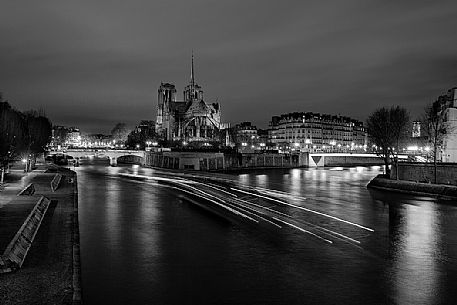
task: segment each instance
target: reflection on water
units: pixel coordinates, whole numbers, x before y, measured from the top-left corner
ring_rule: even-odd
[[[233,176],[239,183],[277,190],[294,195],[293,204],[327,214],[372,228],[375,232],[368,232],[332,219],[319,218],[307,212],[289,207],[285,210],[299,223],[312,222],[360,241],[358,246],[343,242],[329,244],[292,230],[269,230],[246,224],[231,224],[204,212],[177,198],[176,193],[156,185],[122,178],[118,175],[123,172],[152,175],[155,170],[129,166],[115,168],[96,165],[86,165],[78,168],[83,290],[86,304],[130,304],[145,303],[168,304],[438,304],[452,304],[457,294],[453,286],[457,279],[457,209],[452,203],[431,198],[367,190],[365,184],[383,168],[369,167],[319,169],[266,170]]]
[[[104,217],[106,217],[106,240],[110,242],[113,247],[120,244],[120,232],[122,228],[120,221],[121,216],[120,211],[119,188],[119,183],[118,179],[114,179],[110,178],[105,180],[107,192],[105,193],[104,208]]]
[[[422,304],[432,304],[436,303],[437,285],[439,271],[437,268],[437,259],[439,259],[435,253],[439,251],[440,247],[437,217],[437,212],[434,205],[429,204],[423,207],[415,205],[405,205],[405,211],[403,219],[396,231],[392,232],[394,235],[392,241],[392,275],[396,284],[394,288],[399,299],[413,299],[417,293],[412,289],[405,289],[401,283],[403,279],[411,279],[410,285],[414,286],[422,292],[417,298]]]

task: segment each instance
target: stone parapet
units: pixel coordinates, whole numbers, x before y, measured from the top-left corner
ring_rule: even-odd
[[[398,166],[392,165],[391,175],[391,179],[397,179],[397,170],[398,172],[398,179],[401,180],[418,182],[429,183],[434,181],[434,167],[433,163],[421,163],[399,162]],[[457,185],[457,163],[437,163],[437,184],[453,185]]]

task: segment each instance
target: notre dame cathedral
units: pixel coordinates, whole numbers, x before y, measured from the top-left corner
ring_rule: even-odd
[[[192,57],[190,82],[184,89],[184,101],[177,101],[176,96],[176,89],[174,85],[170,83],[161,83],[158,92],[158,104],[156,122],[156,133],[164,139],[171,141],[182,141],[186,143],[197,141],[203,144],[220,140],[220,131],[224,128],[221,122],[221,116],[220,105],[217,103],[208,104],[204,101],[202,88],[195,82],[193,54]]]

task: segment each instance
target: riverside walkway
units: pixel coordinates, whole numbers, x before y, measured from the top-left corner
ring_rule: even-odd
[[[76,182],[76,176],[74,172],[64,169],[39,166],[37,170],[27,174],[20,171],[13,171],[0,195],[0,255],[5,254],[7,248],[41,197],[44,196],[50,200],[50,204],[43,218],[30,248],[21,267],[12,272],[0,274],[0,304],[74,304],[73,282],[74,266],[73,251],[75,227],[75,214],[74,206],[77,201]],[[59,187],[54,193],[49,185],[58,171],[63,177]],[[34,193],[30,195],[16,196],[20,191],[31,183],[34,187]],[[8,261],[3,257],[3,264]]]

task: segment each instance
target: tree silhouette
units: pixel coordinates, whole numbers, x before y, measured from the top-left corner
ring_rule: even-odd
[[[129,134],[126,142],[126,146],[131,148],[135,148],[144,149],[147,141],[152,141],[156,139],[155,128],[155,123],[152,121],[141,121],[139,125],[135,127],[135,129]]]
[[[127,140],[128,136],[130,132],[127,128],[125,123],[117,123],[113,128],[111,131],[112,138],[117,142],[115,143],[125,143]]]
[[[377,152],[384,162],[386,170],[386,174],[390,175],[389,163],[394,162],[397,166],[398,158],[398,154],[400,150],[400,146],[407,137],[409,122],[409,115],[406,109],[397,106],[393,106],[389,109],[384,107],[376,110],[370,115],[367,121],[367,127],[369,136],[371,140],[377,147]],[[398,169],[396,177],[398,180]]]
[[[422,120],[423,121],[424,131],[429,140],[431,144],[431,153],[433,154],[434,174],[434,183],[437,183],[437,165],[438,153],[443,144],[446,135],[453,132],[453,127],[449,125],[446,119],[446,111],[447,96],[440,96],[436,102],[431,103],[425,107],[424,116]]]
[[[2,183],[5,170],[9,163],[22,157],[26,157],[27,161],[27,169],[28,169],[30,156],[34,161],[37,154],[44,151],[51,138],[52,128],[51,122],[44,116],[44,112],[30,111],[22,113],[11,107],[8,101],[4,101],[0,93],[0,166],[2,169],[1,178]]]
[[[0,166],[2,169],[1,181],[3,184],[3,178],[5,169],[12,160],[17,159],[24,147],[24,141],[26,137],[26,127],[21,113],[11,107],[7,101],[0,101]]]

